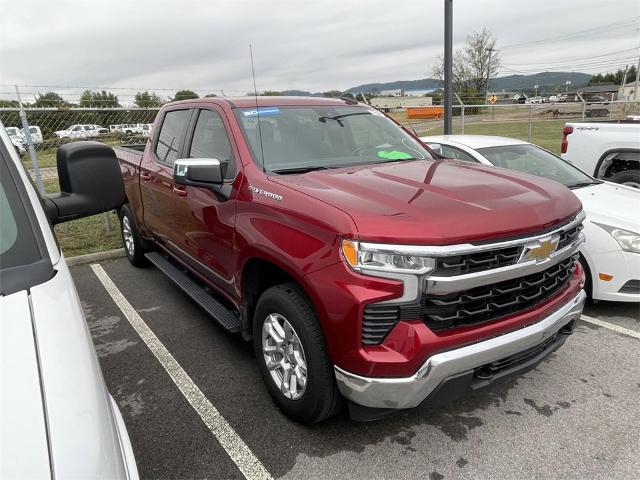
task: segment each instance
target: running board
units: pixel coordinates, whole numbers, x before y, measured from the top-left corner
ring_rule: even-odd
[[[151,263],[165,274],[194,301],[220,324],[222,328],[229,332],[238,332],[240,329],[240,318],[236,312],[227,308],[210,294],[207,289],[195,281],[183,271],[177,267],[158,252],[151,252],[144,255]]]

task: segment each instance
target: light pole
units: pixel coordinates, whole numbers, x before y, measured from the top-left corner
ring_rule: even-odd
[[[534,86],[535,91],[535,95],[537,98],[538,94],[538,91],[539,85],[536,83]]]
[[[569,95],[568,94],[568,89],[571,84],[571,81],[567,80],[566,82],[565,80],[565,96]]]
[[[444,34],[444,126],[444,134],[452,134],[452,97],[453,93],[452,74],[452,36],[453,0],[444,0],[445,17]]]

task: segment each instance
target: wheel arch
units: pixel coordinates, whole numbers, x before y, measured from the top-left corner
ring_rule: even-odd
[[[605,178],[604,175],[613,162],[615,160],[616,160],[615,156],[608,160],[608,157],[614,154],[616,155],[620,153],[636,153],[640,154],[640,149],[634,148],[613,148],[604,152],[600,157],[595,167],[593,174],[594,178]],[[623,160],[626,162],[633,162],[636,160]],[[640,160],[635,162],[640,165]],[[601,170],[604,170],[601,175]]]
[[[301,290],[307,298],[318,317],[322,315],[321,307],[305,277],[300,275],[290,268],[269,255],[259,252],[255,252],[246,258],[242,264],[239,289],[241,294],[241,333],[246,340],[252,339],[253,317],[258,300],[261,294],[269,288],[284,283],[294,283],[299,286]]]

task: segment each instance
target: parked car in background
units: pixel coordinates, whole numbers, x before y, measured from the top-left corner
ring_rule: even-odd
[[[529,104],[540,104],[544,103],[544,101],[543,97],[539,96],[535,96],[537,97],[531,97],[527,98],[526,103]]]
[[[153,124],[137,124],[139,131],[144,137],[148,137],[150,134],[152,130],[153,126]]]
[[[580,200],[587,215],[584,225],[586,242],[580,249],[582,263],[588,277],[587,290],[594,299],[601,300],[640,302],[640,216],[637,211],[640,206],[640,191],[624,186],[598,180],[557,156],[535,145],[511,138],[475,135],[422,136],[423,141],[445,157],[491,165],[536,175],[560,182],[572,190]]]
[[[640,122],[627,120],[621,121],[611,121],[580,123],[576,122],[565,123],[561,148],[562,158],[576,165],[589,174],[596,178],[626,185],[636,188],[640,188]]]
[[[43,136],[40,127],[36,126],[29,126],[29,129],[31,141],[34,146],[37,146],[43,143]],[[23,129],[20,130],[20,135],[23,139],[23,142],[26,146],[26,137]]]
[[[112,133],[117,132],[128,134],[140,133],[139,124],[120,124],[116,125],[110,125],[108,130]]]
[[[5,127],[6,132],[10,140],[10,142],[20,155],[24,154],[26,150],[23,142],[24,140],[20,134],[20,130],[16,127]]]
[[[62,183],[73,189],[62,194],[40,197],[23,167],[0,123],[0,283],[0,451],[0,479],[35,478],[138,479],[138,474],[133,452],[120,411],[107,390],[75,287],[68,268],[50,225],[110,210],[122,204],[124,195],[119,169],[110,147],[93,142],[86,146],[76,143],[63,146],[58,152],[58,174]]]
[[[78,125],[71,125],[68,129],[54,132],[54,135],[59,138],[71,138],[75,139],[90,138],[96,137],[100,135],[109,133],[109,130],[99,125],[93,124],[80,124]]]
[[[152,262],[229,332],[239,332],[253,344],[259,370],[275,403],[292,419],[306,423],[318,422],[338,412],[346,397],[353,418],[373,419],[426,402],[447,402],[466,391],[486,385],[499,377],[532,369],[566,340],[585,302],[582,270],[576,256],[583,239],[581,223],[584,216],[578,199],[560,184],[522,174],[434,159],[430,150],[404,128],[374,108],[351,100],[296,97],[201,98],[168,104],[161,109],[148,142],[134,147],[115,147],[126,187],[127,202],[119,211],[126,255],[134,266]]]

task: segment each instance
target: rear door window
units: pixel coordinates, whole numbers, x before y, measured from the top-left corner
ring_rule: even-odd
[[[180,151],[182,142],[190,116],[191,110],[174,110],[166,113],[163,120],[157,140],[155,150],[156,157],[159,161],[172,167]]]

